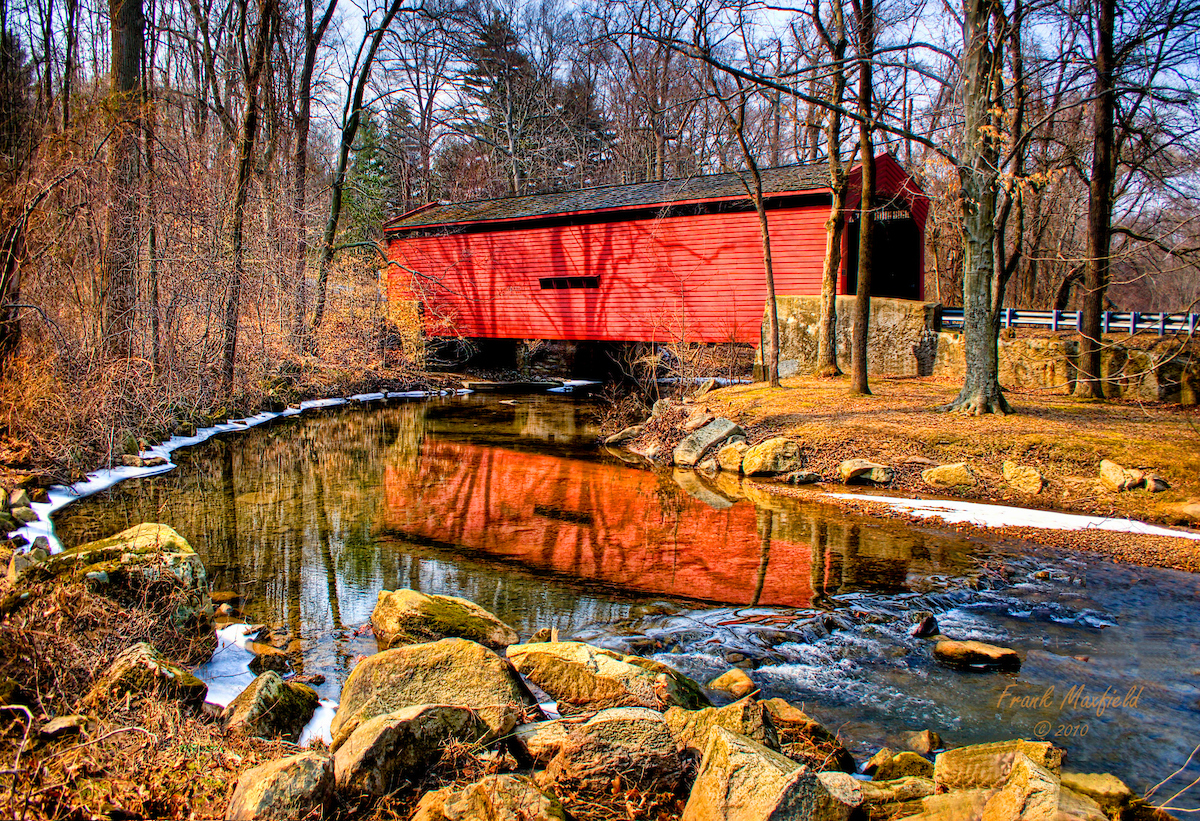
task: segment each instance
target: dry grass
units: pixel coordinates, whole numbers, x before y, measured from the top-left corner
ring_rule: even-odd
[[[1031,506],[1137,518],[1173,524],[1188,523],[1189,519],[1178,511],[1180,504],[1200,496],[1200,409],[1129,401],[1093,402],[1059,394],[1010,391],[1007,395],[1016,412],[1009,416],[965,416],[936,410],[954,398],[960,385],[935,379],[873,379],[871,396],[849,396],[847,379],[785,378],[782,389],[773,390],[761,384],[734,386],[710,393],[703,401],[710,409],[740,422],[753,442],[774,435],[790,435],[805,444],[808,469],[832,478],[843,458],[862,457],[884,461],[896,467],[896,487],[929,492],[919,477],[924,465],[905,465],[903,460],[918,457],[941,463],[968,462],[981,478],[980,485],[959,495]],[[1100,461],[1106,457],[1127,467],[1152,470],[1167,479],[1172,488],[1158,495],[1140,491],[1110,494],[1094,486]],[[1005,459],[1038,467],[1049,483],[1038,497],[1011,490],[1002,480],[1001,465]]]
[[[89,471],[115,463],[123,453],[136,450],[139,443],[163,441],[184,426],[203,427],[218,419],[248,415],[308,399],[384,390],[422,389],[445,381],[401,360],[385,368],[382,363],[351,365],[307,359],[297,362],[278,362],[272,373],[257,381],[244,383],[240,392],[226,403],[213,392],[194,383],[155,376],[149,363],[134,359],[100,366],[73,374],[62,362],[51,360],[19,361],[0,382],[0,485],[11,486],[25,474],[38,473],[55,482],[68,483],[81,479]]]
[[[137,641],[148,641],[169,656],[194,662],[210,656],[214,640],[207,631],[199,637],[174,631],[171,618],[179,591],[167,583],[151,585],[118,600],[94,594],[84,584],[49,582],[27,588],[32,596],[0,623],[0,680],[11,677],[20,685],[25,706],[4,708],[0,722],[0,817],[19,819],[163,818],[222,817],[232,785],[241,771],[285,754],[293,748],[285,743],[225,737],[214,719],[152,693],[111,700],[88,709],[89,726],[83,733],[53,740],[40,737],[39,726],[51,717],[76,714],[95,677],[120,652]]]

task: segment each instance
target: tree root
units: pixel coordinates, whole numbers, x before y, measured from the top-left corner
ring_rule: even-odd
[[[840,376],[844,374],[836,364],[828,364],[818,369],[814,372],[813,376],[817,378],[832,378]]]
[[[1014,412],[1000,391],[988,392],[972,390],[964,389],[955,400],[937,409],[943,412],[955,412],[967,415],[981,416],[988,413],[1004,416]]]

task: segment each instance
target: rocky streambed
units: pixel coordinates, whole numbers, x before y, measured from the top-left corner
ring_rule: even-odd
[[[800,705],[763,695],[738,658],[713,680],[695,680],[662,661],[580,641],[562,641],[549,629],[524,642],[515,628],[466,599],[398,590],[381,593],[369,621],[380,651],[359,659],[343,685],[328,744],[276,756],[229,779],[220,813],[227,819],[406,817],[428,821],[648,818],[719,819],[1032,818],[1087,819],[1163,817],[1112,775],[1072,773],[1053,742],[1021,739],[950,747],[932,729],[909,735],[902,750],[884,749],[856,763],[847,739],[813,719]],[[127,646],[99,668],[72,715],[30,717],[30,725],[45,741],[31,750],[26,767],[62,753],[54,738],[86,736],[94,719],[134,705],[170,703],[219,728],[231,746],[244,737],[294,743],[318,706],[317,694],[304,682],[267,669],[220,711],[206,707],[207,685],[147,640]],[[134,603],[151,592],[170,600],[161,629],[211,639],[213,609],[205,567],[183,537],[167,526],[145,524],[97,543],[11,566],[3,603],[6,620],[40,603],[48,585],[83,584],[96,594]],[[981,669],[1011,669],[1023,663],[1018,653],[986,643],[944,639],[932,613],[914,610],[906,632],[933,644],[934,656],[968,678]],[[758,635],[765,645],[783,647],[788,628],[759,621],[776,636]],[[23,705],[16,681],[5,690],[8,707]],[[820,622],[809,629],[836,630],[838,625]],[[880,618],[865,607],[856,618]],[[103,628],[120,635],[120,624]]]

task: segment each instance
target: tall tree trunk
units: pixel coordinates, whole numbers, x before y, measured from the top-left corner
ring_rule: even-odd
[[[141,0],[110,0],[111,52],[113,135],[110,139],[109,176],[109,215],[105,252],[101,274],[101,341],[105,354],[112,359],[126,359],[132,357],[139,241],[138,237],[139,107],[141,91],[141,73],[144,37],[144,18]]]
[[[963,0],[964,52],[962,66],[963,87],[964,137],[959,172],[963,196],[964,270],[963,288],[965,376],[964,385],[957,398],[943,409],[978,414],[1011,412],[998,382],[998,334],[1003,285],[996,276],[995,247],[998,167],[997,129],[992,114],[1001,77],[1002,40],[992,37],[990,25],[997,0]]]
[[[151,355],[155,377],[161,376],[163,367],[161,346],[158,248],[155,213],[155,190],[156,180],[154,162],[156,153],[155,138],[155,111],[153,103],[153,76],[157,47],[157,39],[151,39],[148,59],[142,71],[142,96],[144,133],[143,148],[147,173],[147,185],[145,189],[145,217],[147,226],[148,278],[148,308],[150,327]]]
[[[293,164],[293,209],[296,221],[295,260],[295,300],[292,327],[291,347],[297,352],[306,351],[307,289],[307,232],[306,193],[309,135],[311,124],[312,81],[318,49],[329,26],[338,0],[330,0],[315,32],[312,27],[314,11],[313,0],[304,0],[306,51],[298,91],[298,107],[295,119],[296,149]]]
[[[1078,381],[1075,392],[1099,399],[1104,398],[1102,374],[1101,320],[1106,290],[1109,282],[1114,164],[1114,126],[1115,100],[1113,82],[1115,0],[1096,0],[1097,9],[1093,122],[1093,150],[1088,210],[1088,247],[1085,265]]]
[[[815,0],[813,8],[814,23],[831,59],[830,94],[831,107],[827,114],[826,129],[831,195],[830,214],[825,224],[826,234],[826,251],[824,259],[815,371],[817,377],[839,376],[842,372],[837,362],[837,286],[842,264],[841,244],[843,240],[848,182],[841,156],[841,110],[846,84],[846,76],[844,59],[848,44],[845,30],[842,0],[833,0],[831,25],[828,29],[821,20],[819,0]]]
[[[752,170],[756,190],[753,198],[759,221],[767,299],[768,336],[764,362],[768,384],[772,387],[780,387],[779,364],[779,326],[768,218],[762,193],[761,179],[756,165]]]
[[[66,38],[64,60],[64,69],[62,79],[62,98],[61,102],[63,131],[68,130],[70,119],[70,102],[73,78],[75,71],[75,53],[78,37],[77,32],[78,0],[67,0],[67,9]]]
[[[328,277],[335,250],[335,242],[342,204],[350,153],[360,124],[363,107],[363,99],[377,50],[392,20],[398,12],[404,0],[393,0],[378,27],[365,35],[371,38],[367,52],[356,77],[352,78],[352,93],[346,104],[336,166],[331,187],[330,213],[326,223],[323,235],[314,314],[310,327],[310,333],[315,336],[322,322],[325,308]],[[309,344],[315,344],[310,338]]]
[[[27,212],[23,213],[15,209],[11,223],[0,228],[0,377],[4,376],[19,348],[21,332],[19,310],[21,283],[21,265],[25,252],[24,236]]]
[[[244,233],[245,209],[250,179],[253,168],[253,152],[259,117],[259,87],[263,70],[274,40],[272,29],[275,21],[275,0],[260,0],[258,28],[246,78],[246,107],[238,150],[239,161],[233,213],[233,263],[224,321],[223,356],[220,389],[222,397],[229,398],[232,394],[239,320],[241,290],[244,273]],[[248,12],[243,0],[242,11],[243,25]]]
[[[875,174],[875,161],[872,142],[872,63],[875,38],[875,20],[873,0],[862,0],[858,10],[859,26],[859,80],[858,103],[861,179],[857,286],[852,341],[851,381],[850,390],[851,394],[870,394],[867,371],[870,324],[870,300],[872,271]]]

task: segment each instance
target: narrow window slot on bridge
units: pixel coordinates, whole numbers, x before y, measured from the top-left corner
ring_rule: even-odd
[[[599,289],[599,277],[593,276],[584,276],[582,277],[554,277],[540,278],[539,282],[541,290],[587,289]]]

